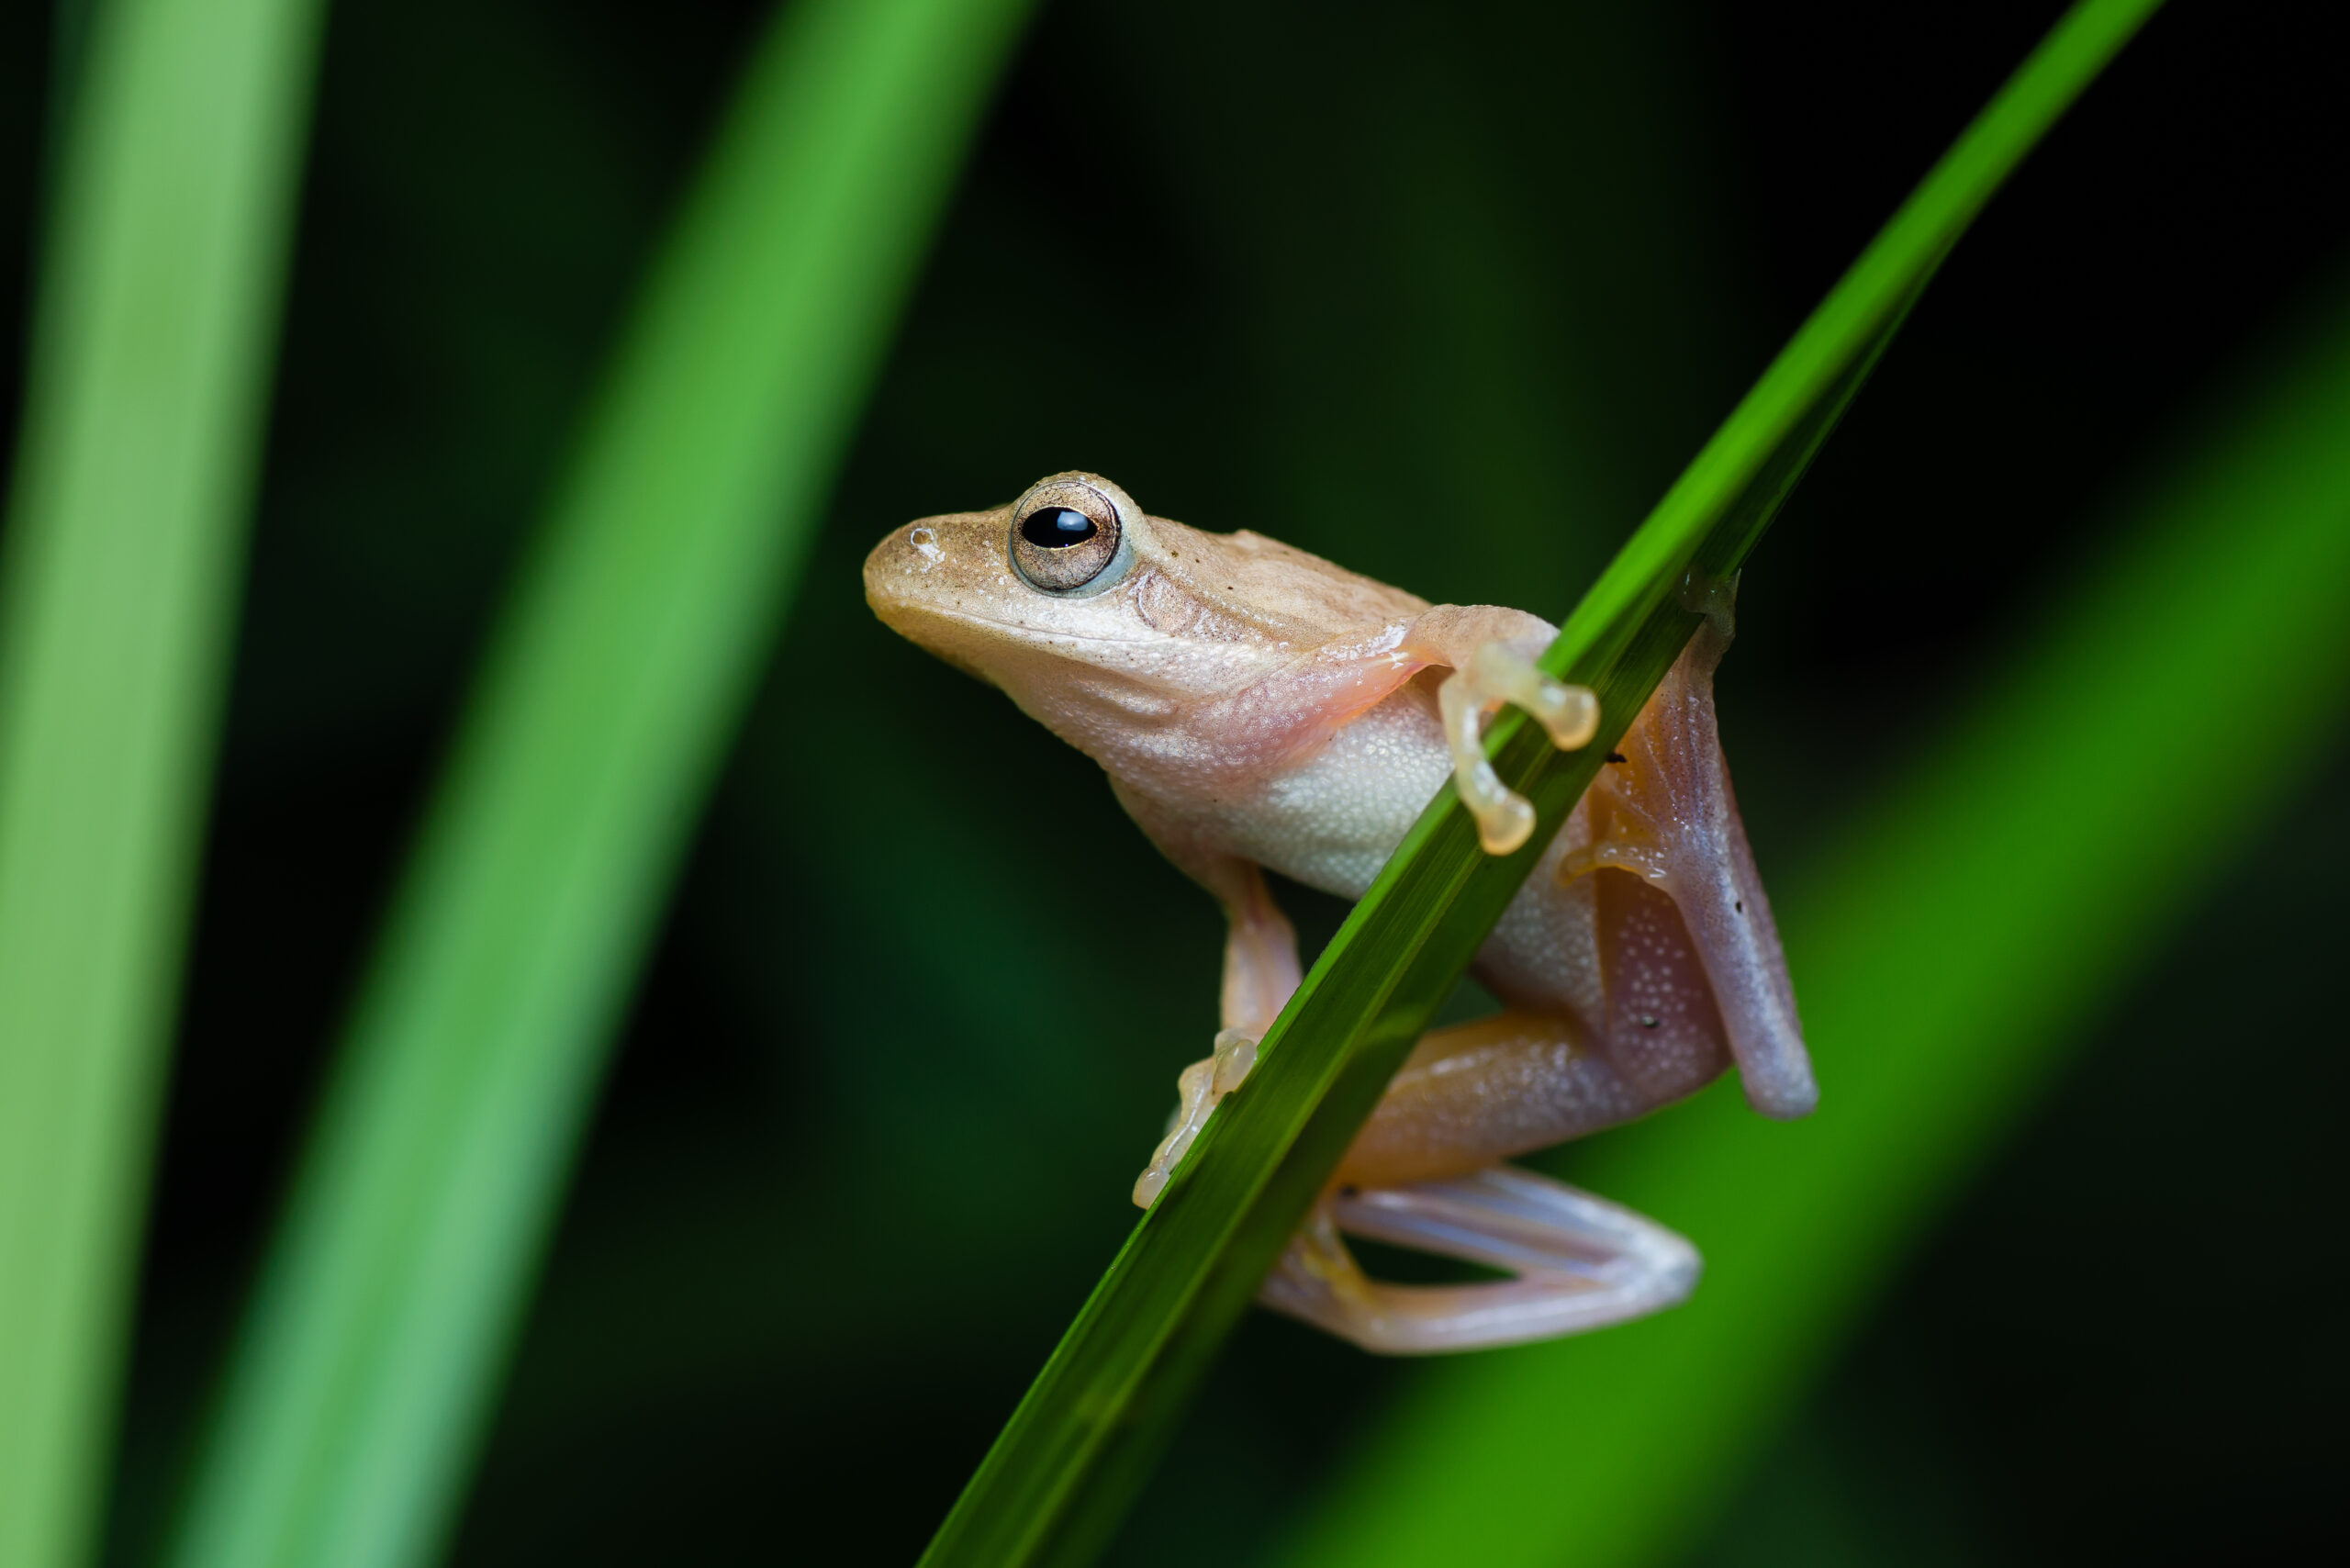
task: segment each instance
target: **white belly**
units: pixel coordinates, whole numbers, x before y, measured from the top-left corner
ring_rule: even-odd
[[[1417,816],[1449,776],[1449,758],[1433,705],[1416,689],[1405,689],[1349,722],[1307,764],[1270,782],[1229,811],[1223,825],[1233,850],[1304,884],[1348,899],[1360,898]]]
[[[1408,688],[1350,722],[1306,765],[1216,813],[1221,836],[1232,850],[1311,887],[1351,900],[1360,899],[1427,802],[1450,780],[1450,760],[1432,700]],[[1490,988],[1519,1004],[1579,1007],[1594,1017],[1600,1000],[1589,883],[1560,886],[1554,868],[1572,843],[1586,838],[1579,812],[1546,853],[1481,949],[1475,970]]]

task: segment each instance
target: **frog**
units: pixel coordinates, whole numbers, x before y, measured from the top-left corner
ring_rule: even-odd
[[[1075,469],[1040,479],[1006,506],[925,517],[891,531],[864,562],[867,602],[887,628],[992,687],[1101,767],[1120,806],[1175,867],[1215,898],[1226,919],[1218,1022],[1209,1052],[1180,1074],[1177,1111],[1132,1193],[1140,1207],[1155,1204],[1219,1103],[1244,1088],[1261,1040],[1302,980],[1298,941],[1266,874],[1357,901],[1438,790],[1455,790],[1490,855],[1516,852],[1537,829],[1535,811],[1500,780],[1483,752],[1484,727],[1505,703],[1526,711],[1561,749],[1588,746],[1600,728],[1597,697],[1539,667],[1558,628],[1531,612],[1493,605],[1437,605],[1248,529],[1216,533],[1147,514],[1113,480]],[[1807,1115],[1818,1097],[1780,940],[1732,790],[1714,711],[1713,676],[1734,630],[1727,593],[1715,591],[1690,642],[1632,721],[1481,946],[1470,969],[1501,1011],[1427,1032],[1412,1049],[1259,1289],[1260,1303],[1380,1354],[1429,1354],[1520,1343],[1604,1327],[1677,1305],[1694,1290],[1703,1265],[1694,1245],[1659,1222],[1512,1160],[1640,1117],[1689,1096],[1735,1066],[1749,1105],[1772,1119]],[[1348,1238],[1429,1253],[1483,1272],[1462,1283],[1401,1283],[1371,1277]]]

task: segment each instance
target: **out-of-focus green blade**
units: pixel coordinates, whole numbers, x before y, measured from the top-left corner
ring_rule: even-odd
[[[114,0],[95,11],[62,132],[0,589],[0,1568],[48,1568],[85,1559],[111,1420],[151,1141],[230,634],[321,7],[309,0]]]
[[[221,1419],[205,1451],[175,1559],[188,1568],[392,1567],[427,1561],[445,1533],[613,1031],[683,843],[774,627],[778,610],[980,106],[1027,9],[1025,0],[800,0],[766,38],[643,299],[541,543],[509,609],[376,956],[232,1370]]]
[[[1137,1226],[988,1455],[923,1560],[933,1568],[1086,1562],[1099,1551],[1171,1430],[1192,1387],[1385,1086],[1539,855],[1697,623],[1684,583],[1733,574],[1944,255],[2000,182],[2158,4],[2158,0],[2087,0],[2071,10],[1932,171],[1671,489],[1564,625],[1544,666],[1600,693],[1604,716],[1599,736],[1582,753],[1560,754],[1514,715],[1495,725],[1489,747],[1501,776],[1534,801],[1541,823],[1525,850],[1489,858],[1449,789],[1430,804],[1268,1034],[1248,1085],[1213,1117],[1159,1202]]]
[[[2295,364],[2154,482],[2042,641],[2026,646],[1911,778],[1779,908],[1823,1093],[1820,1112],[1802,1125],[1763,1123],[1727,1092],[1613,1137],[1576,1178],[1685,1232],[1707,1253],[1707,1279],[1686,1307],[1620,1331],[1435,1365],[1322,1502],[1288,1562],[1385,1568],[1452,1562],[1595,1568],[1664,1561],[1705,1522],[1709,1505],[1941,1199],[2031,1099],[2087,1017],[2255,833],[2342,725],[2350,680],[2339,590],[2350,569],[2350,309],[2336,309]]]

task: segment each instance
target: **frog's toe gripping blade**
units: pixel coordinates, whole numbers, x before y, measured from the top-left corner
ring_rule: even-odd
[[[1178,1166],[1221,1101],[1242,1084],[1257,1060],[1258,1036],[1233,1027],[1218,1032],[1212,1055],[1187,1067],[1178,1080],[1179,1103],[1166,1134],[1144,1172],[1137,1179],[1131,1195],[1136,1206],[1149,1210],[1171,1180]]]
[[[1505,786],[1483,755],[1480,725],[1485,713],[1502,703],[1515,704],[1534,716],[1561,750],[1587,745],[1596,729],[1600,707],[1589,689],[1565,685],[1541,673],[1534,663],[1541,644],[1495,641],[1483,644],[1470,659],[1444,680],[1438,691],[1440,715],[1453,763],[1457,792],[1478,823],[1481,845],[1489,855],[1507,855],[1521,846],[1533,833],[1537,818],[1530,801]]]

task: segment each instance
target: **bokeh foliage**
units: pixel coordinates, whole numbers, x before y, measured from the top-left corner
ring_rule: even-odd
[[[319,17],[309,0],[130,0],[96,19],[61,77],[52,201],[40,227],[39,297],[0,579],[0,1564],[33,1568],[85,1558],[95,1533],[159,1099],[213,758],[300,162]]]
[[[1504,599],[1557,614],[1927,160],[2048,21],[2047,5],[1931,17],[1876,8],[1070,3],[1049,8],[1000,104],[808,564],[800,602],[693,854],[531,1319],[455,1553],[486,1562],[910,1557],[1131,1220],[1123,1193],[1214,1013],[1213,912],[1140,845],[1086,767],[983,692],[885,638],[856,602],[854,564],[878,532],[921,511],[986,502],[1071,462],[1114,473],[1154,510],[1211,526],[1254,525],[1439,598]],[[338,1015],[489,613],[620,315],[763,11],[351,3],[336,11],[162,1174],[111,1551],[149,1553]],[[1724,719],[1766,874],[1785,889],[1924,737],[2055,561],[2085,550],[2090,506],[2340,251],[2341,215],[2311,199],[2344,138],[2307,14],[2168,15],[1985,221],[1750,574]],[[2313,1216],[2340,1181],[2303,1109],[2243,1082],[2216,1116],[2197,1030],[2258,1028],[2266,1081],[2323,1085],[2326,1002],[2311,962],[2283,962],[2237,1009],[2138,1004],[1977,1213],[1963,1210],[1765,1477],[1708,1560],[1779,1548],[1817,1562],[1857,1528],[1836,1499],[1928,1494],[1880,1551],[2053,1559],[2087,1510],[2143,1541],[2285,1542],[2323,1522],[2322,1405],[2343,1361],[2308,1322],[2331,1246]],[[1406,1375],[1271,1320],[1250,1321],[1113,1559],[1261,1554],[1287,1507]],[[2192,1225],[2241,1226],[2280,1267],[2237,1315],[2164,1291],[2142,1193],[2108,1166],[2161,1175],[2183,1159],[2196,1178],[2164,1193]],[[2294,923],[2251,947],[2227,920],[2161,967],[2172,988],[2218,1000],[2204,955],[2320,957],[2339,913],[2256,873],[2319,855],[2339,779],[2226,886]],[[2022,1301],[1975,1258],[2059,1281]],[[10,190],[29,186],[31,118],[17,118]],[[1073,924],[1115,935],[1072,956],[1050,935]],[[1081,859],[1041,854],[1038,818]],[[1335,912],[1292,891],[1310,933]]]
[[[650,277],[494,638],[360,997],[205,1449],[173,1561],[196,1568],[330,1562],[394,1568],[435,1559],[454,1511],[609,1046],[692,823],[793,584],[809,530],[1025,0],[811,0],[784,9],[759,44]]]

